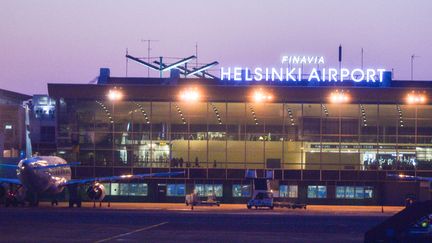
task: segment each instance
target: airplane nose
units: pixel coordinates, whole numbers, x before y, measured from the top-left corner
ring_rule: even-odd
[[[25,169],[29,168],[31,163],[35,161],[34,160],[30,158],[31,159],[25,159],[21,161],[20,165],[21,169]]]
[[[28,166],[30,165],[31,161],[26,159],[26,160],[23,161],[22,165],[27,167]]]
[[[21,165],[20,163],[20,169],[23,170],[27,169],[29,167],[29,163],[25,161],[22,161]]]

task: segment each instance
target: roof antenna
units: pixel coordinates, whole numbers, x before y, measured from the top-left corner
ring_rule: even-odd
[[[128,76],[128,59],[126,56],[126,61],[125,68],[125,74],[127,78]],[[126,55],[127,57],[128,53],[128,48],[126,48]]]
[[[414,59],[418,57],[421,57],[414,54],[412,54],[411,57],[411,81],[413,81],[414,69]]]
[[[196,64],[195,68],[196,67],[197,69],[198,65],[198,44],[196,41],[195,50]]]
[[[157,42],[160,40],[145,39],[141,39],[141,42],[147,42],[147,62],[150,62],[150,58],[151,46],[151,42]],[[148,77],[150,77],[150,69],[148,66]]]

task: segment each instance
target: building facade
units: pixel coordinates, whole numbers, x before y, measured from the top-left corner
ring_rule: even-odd
[[[32,97],[30,96],[18,93],[11,91],[0,89],[0,158],[16,158],[20,157],[20,153],[25,149],[25,110],[23,107],[23,102],[30,99]]]
[[[57,152],[56,145],[56,128],[55,130],[56,124],[55,114],[56,106],[56,101],[48,96],[46,95],[33,95],[31,104],[29,117],[30,119],[30,135],[32,146],[33,153],[36,154],[50,155]]]
[[[253,171],[260,177],[270,175],[275,196],[301,202],[327,204],[402,204],[406,197],[430,198],[430,186],[419,182],[404,182],[395,180],[388,175],[402,173],[432,177],[432,108],[429,98],[432,93],[431,82],[409,81],[392,81],[385,86],[352,84],[348,82],[328,85],[303,81],[292,84],[261,82],[239,82],[231,83],[208,79],[164,78],[122,78],[108,77],[103,84],[48,84],[49,96],[56,100],[56,137],[57,153],[68,161],[80,161],[81,165],[73,170],[75,177],[83,177],[169,171],[187,171],[184,177],[107,184],[108,195],[114,200],[183,202],[185,194],[196,191],[203,196],[214,193],[223,202],[245,202],[251,195],[252,181],[244,177],[247,171]],[[111,97],[110,92],[120,92],[119,97]]]

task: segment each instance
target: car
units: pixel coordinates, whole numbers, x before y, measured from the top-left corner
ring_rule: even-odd
[[[274,208],[273,199],[272,193],[267,191],[263,191],[259,190],[260,191],[254,191],[254,194],[252,198],[247,203],[247,208],[250,209],[254,206],[256,210],[257,209],[261,207],[265,207],[271,209],[271,210]]]

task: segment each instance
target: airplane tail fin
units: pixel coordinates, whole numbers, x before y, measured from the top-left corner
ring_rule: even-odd
[[[30,120],[29,113],[30,111],[28,102],[27,102],[24,104],[25,108],[25,122],[26,140],[26,158],[28,158],[32,157],[32,147],[30,135]]]

